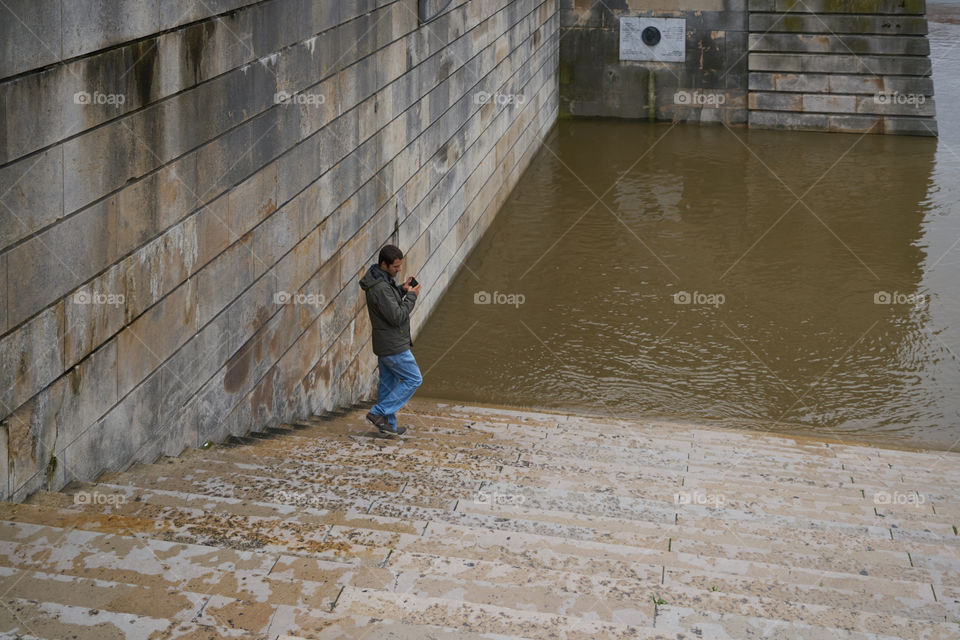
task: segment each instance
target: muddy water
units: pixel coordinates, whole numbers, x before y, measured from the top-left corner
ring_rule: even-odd
[[[418,337],[414,351],[426,376],[420,395],[447,399],[583,410],[624,417],[650,416],[702,420],[860,441],[960,450],[960,108],[960,25],[931,24],[941,139],[758,131],[726,127],[581,120],[559,123],[480,243],[470,255]]]

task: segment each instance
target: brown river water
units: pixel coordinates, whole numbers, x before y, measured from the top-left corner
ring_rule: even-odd
[[[413,346],[425,380],[417,395],[443,399],[580,411],[623,417],[648,417],[709,422],[780,432],[911,447],[960,450],[960,43],[960,24],[930,23],[940,138],[782,132],[681,124],[586,120],[560,121],[479,244],[466,259]]]

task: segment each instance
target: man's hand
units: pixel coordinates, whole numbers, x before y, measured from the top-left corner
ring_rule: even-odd
[[[410,284],[414,277],[409,276],[402,286],[403,291],[411,291],[415,294],[419,296],[422,283],[418,283],[416,287],[411,287]]]

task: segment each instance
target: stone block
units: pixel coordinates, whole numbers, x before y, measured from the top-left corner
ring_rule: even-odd
[[[250,5],[254,3],[244,0],[245,7],[235,12],[221,15],[217,18],[195,23],[178,30],[162,34],[156,40],[160,63],[155,82],[164,95],[170,95],[169,88],[176,86],[184,88],[226,73],[256,59],[252,41],[252,25]]]
[[[333,404],[330,392],[331,378],[331,361],[333,356],[329,352],[335,350],[331,348],[321,355],[317,362],[303,380],[303,384],[309,405],[314,414],[322,414],[335,408]]]
[[[882,86],[878,87],[877,91],[883,91],[887,93],[913,94],[922,95],[930,97],[934,96],[934,87],[933,78],[929,77],[891,77],[890,76],[882,78]]]
[[[827,77],[829,78],[829,91],[832,93],[855,94],[874,94],[883,90],[884,82],[884,78],[877,76],[860,76],[838,75],[832,75]]]
[[[160,423],[171,429],[178,429],[172,423],[189,407],[189,402],[200,390],[206,381],[215,375],[231,355],[233,344],[240,344],[240,337],[234,332],[229,318],[225,315],[220,315],[188,340],[177,352],[162,365],[162,389],[161,400],[158,410]],[[196,436],[184,442],[192,446]]]
[[[312,13],[311,11],[312,22],[311,31],[314,33],[320,33],[332,28],[346,20],[341,20],[341,4],[340,0],[315,0],[312,4]]]
[[[277,83],[278,90],[293,93],[298,92],[317,83],[340,70],[338,59],[340,28],[335,28],[316,35],[303,42],[294,45],[283,52],[279,60]]]
[[[751,72],[758,71],[798,72],[803,70],[803,64],[805,56],[794,54],[760,53],[750,53],[748,56],[748,65]]]
[[[197,269],[197,240],[196,217],[191,217],[144,245],[120,263],[125,278],[126,314],[128,320],[135,318],[185,281]]]
[[[780,12],[797,12],[863,14],[887,14],[924,15],[924,0],[776,0],[775,11]]]
[[[837,37],[830,42],[830,53],[837,53],[846,54],[851,52],[856,55],[873,54],[910,56],[928,56],[930,52],[929,42],[924,36],[897,36],[848,35]]]
[[[807,112],[834,113],[857,113],[857,100],[856,96],[803,94],[802,99],[802,111]]]
[[[749,20],[750,30],[756,32],[791,32],[809,34],[821,33],[834,34],[923,35],[927,33],[926,19],[922,17],[866,15],[841,15],[825,13],[813,15],[793,15],[752,13]]]
[[[64,369],[69,369],[96,349],[122,328],[126,320],[126,284],[123,265],[117,264],[65,297],[64,304],[63,363]]]
[[[341,15],[341,22],[338,28],[340,32],[340,45],[339,53],[341,68],[346,68],[375,51],[377,34],[376,27],[376,18],[382,16],[371,13],[346,22]],[[341,12],[347,9],[342,7]]]
[[[0,421],[0,500],[6,501],[10,501],[9,468],[9,453],[8,449],[9,433],[9,429],[6,423]]]
[[[71,478],[82,481],[93,481],[104,471],[121,471],[127,468],[141,450],[163,435],[157,429],[158,421],[157,410],[161,396],[161,377],[158,371],[135,389],[107,414],[88,429],[65,449]]]
[[[63,49],[61,43],[61,21],[63,0],[40,2],[33,0],[7,0],[0,8],[0,79],[8,77],[57,62],[63,58]]]
[[[249,234],[232,245],[198,272],[196,279],[197,305],[197,318],[199,326],[203,326],[224,309],[229,303],[255,280],[254,275],[253,234]]]
[[[328,260],[324,261],[316,271],[303,286],[304,290],[315,294],[323,299],[323,304],[318,310],[321,314],[332,304],[340,291],[342,255],[339,253]],[[352,282],[346,286],[353,286]]]
[[[889,134],[931,136],[936,136],[938,133],[937,122],[932,118],[916,118],[892,116],[885,116],[883,119],[883,132]]]
[[[11,476],[12,489],[23,494],[28,494],[42,485],[55,489],[63,486],[57,482],[68,464],[60,453],[78,438],[112,406],[117,403],[116,382],[116,341],[111,341],[18,408],[5,422],[10,434]],[[55,469],[48,468],[52,456],[56,456]],[[39,473],[41,482],[27,483]]]
[[[141,38],[159,30],[159,16],[157,0],[72,0],[62,3],[62,12],[63,25],[62,36],[63,58],[68,59],[128,41]]]
[[[250,5],[255,4],[257,0],[206,0],[202,3],[198,3],[193,0],[158,0],[159,21],[160,29],[168,29],[188,23],[206,19],[216,15],[241,8]]]
[[[377,132],[378,128],[378,115],[379,103],[378,96],[374,95],[360,103],[356,108],[358,112],[358,132],[359,140],[365,141]]]
[[[196,279],[190,279],[122,330],[118,336],[118,392],[122,397],[153,372],[197,331],[197,318]]]
[[[882,133],[882,121],[881,117],[867,116],[841,115],[831,115],[829,123],[829,130],[833,132],[852,133]]]
[[[179,222],[200,205],[196,182],[196,155],[189,154],[113,195],[107,199],[107,207],[117,211],[117,254],[123,255],[139,247]]]
[[[177,412],[168,417],[161,414],[158,424],[160,429],[170,432],[168,437],[164,438],[161,454],[167,456],[175,457],[180,455],[188,448],[198,448],[201,444],[198,440],[198,429],[196,409],[196,403],[190,402]]]
[[[377,73],[376,88],[378,90],[391,83],[408,71],[407,59],[407,49],[409,45],[406,39],[400,39],[377,51],[375,68]]]
[[[416,32],[419,28],[416,0],[402,0],[398,3],[393,5],[393,9],[391,17],[390,32],[391,40],[408,36]]]
[[[339,154],[338,141],[333,138],[329,127],[325,127],[280,157],[278,162],[279,200],[286,201],[295,196],[308,186],[331,167]]]
[[[269,271],[238,295],[236,294],[224,311],[228,317],[231,336],[231,347],[234,357],[239,349],[253,338],[266,324],[276,309],[275,296],[277,292],[276,279],[273,271]],[[241,392],[246,393],[248,388],[241,389],[233,384],[236,388],[229,393]]]
[[[358,206],[359,196],[353,195],[343,202],[337,209],[334,215],[339,219],[340,223],[339,240],[341,248],[360,228],[367,218],[368,213],[359,211]]]
[[[275,106],[279,99],[277,80],[280,54],[256,61],[218,77],[162,104],[165,108],[159,115],[164,132],[162,149],[169,150],[170,155],[180,154],[196,146],[196,140],[210,140],[241,123]],[[205,114],[194,123],[188,118],[195,114]],[[175,132],[174,127],[178,123],[182,131]],[[158,151],[159,156],[166,160],[166,155]]]
[[[7,315],[8,289],[7,281],[7,254],[0,254],[0,336],[8,331]]]
[[[282,323],[285,310],[294,316],[296,310],[282,308],[278,311],[273,301],[274,288],[270,278],[265,278],[247,295],[237,301],[246,306],[242,314],[232,319],[234,327],[240,327],[238,320],[251,312],[256,316],[252,322],[246,322],[242,330],[250,336],[235,352],[227,362],[221,390],[231,397],[224,401],[227,406],[234,405],[245,396],[270,368],[278,356],[286,348],[287,343],[278,328]]]
[[[63,371],[61,330],[64,312],[62,303],[46,309],[26,323],[0,338],[0,416],[5,417],[57,378]]]
[[[63,383],[63,403],[57,412],[58,426],[58,449],[68,446],[81,432],[100,418],[118,401],[117,388],[117,341],[113,339],[103,345],[67,372],[61,379]]]
[[[765,34],[753,34],[749,35],[749,51],[754,52],[769,52],[856,55],[878,54],[891,55],[906,55],[925,56],[929,54],[929,44],[925,37],[911,36],[870,36],[850,35],[836,36],[832,35],[780,34],[769,33]]]
[[[420,98],[417,92],[417,88],[419,84],[419,67],[415,67],[401,76],[389,86],[390,94],[389,113],[393,117],[405,111],[415,104]]]
[[[62,221],[10,250],[8,254],[8,322],[13,327],[52,303],[112,263],[116,258],[116,212],[101,203]]]
[[[5,164],[55,143],[70,134],[86,128],[82,122],[73,122],[82,113],[88,118],[97,113],[109,114],[118,110],[115,105],[105,105],[75,104],[75,96],[88,87],[75,68],[81,65],[60,65],[8,80],[0,94],[0,110],[3,114],[3,123],[0,127],[0,164]]]
[[[304,382],[315,364],[320,350],[319,335],[319,326],[313,322],[281,358],[276,365],[277,374],[275,380],[276,387],[279,391],[277,401],[281,408],[280,415],[298,417],[312,413],[310,400],[308,396],[308,387]]]
[[[280,194],[278,190],[284,186],[288,187],[285,191],[293,191],[288,185],[284,185],[279,176],[282,159],[264,167],[229,191],[227,195],[229,215],[230,241],[232,242],[245,235],[264,220],[268,218],[277,210],[279,202],[286,201],[293,194],[287,193]]]
[[[197,234],[197,254],[196,265],[198,269],[206,265],[229,246],[231,242],[235,240],[230,232],[229,199],[225,194],[202,207],[195,213]]]
[[[782,74],[762,73],[758,73],[754,72],[749,74],[749,89],[752,91],[771,91],[775,90],[775,79]]]
[[[160,125],[155,110],[133,115],[122,121],[116,121],[65,142],[63,146],[64,178],[64,208],[67,213],[75,211],[154,169],[160,160]],[[112,153],[105,155],[103,149],[111,149]]]
[[[197,442],[201,445],[207,441],[218,443],[223,441],[229,434],[223,423],[223,417],[233,408],[235,401],[232,395],[223,392],[225,377],[225,372],[222,368],[216,375],[209,379],[198,394],[188,402],[188,410],[195,415],[197,434]]]
[[[313,36],[311,10],[312,0],[287,0],[283,2],[261,2],[254,5],[248,13],[251,27],[251,42],[256,58],[272,57],[279,51],[294,43],[303,41]]]
[[[342,112],[346,112],[375,93],[377,89],[377,56],[368,56],[345,68],[339,72],[339,92]]]
[[[62,149],[57,147],[35,156],[18,161],[0,169],[0,249],[5,249],[15,242],[30,235],[51,224],[63,217],[63,189],[56,186],[63,183]]]
[[[857,96],[856,113],[916,117],[935,117],[935,104],[933,98],[918,94],[880,93],[873,96]]]
[[[274,213],[253,231],[253,256],[254,276],[258,277],[275,265],[280,258],[294,247],[300,241],[299,230],[299,212],[295,207],[285,206]]]
[[[319,225],[320,237],[320,253],[321,265],[329,259],[333,257],[339,250],[345,240],[342,234],[342,209],[338,209],[326,216]]]
[[[882,74],[887,75],[923,76],[929,76],[932,72],[931,61],[929,57],[879,56],[864,56],[857,59],[859,72],[874,75]]]
[[[791,112],[749,111],[749,123],[751,127],[797,130],[824,131],[829,127],[829,115],[825,114],[796,113]]]
[[[744,108],[725,109],[723,114],[724,120],[727,124],[745,124],[748,122],[749,110]]]
[[[8,438],[8,479],[11,496],[17,500],[21,500],[31,493],[44,485],[46,471],[59,462],[54,460],[54,447],[56,443],[56,422],[44,403],[45,395],[33,399],[22,405],[4,420],[2,424]]]
[[[337,76],[331,76],[320,83],[302,91],[299,98],[300,104],[288,108],[295,108],[298,112],[300,131],[299,140],[304,140],[338,117],[341,109],[339,93],[339,81]]]
[[[775,90],[780,91],[810,93],[823,93],[828,91],[829,87],[830,77],[825,75],[815,74],[776,74],[775,81]]]
[[[238,184],[279,155],[282,149],[287,148],[285,136],[290,132],[278,135],[281,111],[272,109],[254,118],[201,148],[197,153],[198,192],[211,199]]]
[[[320,265],[320,234],[319,229],[314,229],[299,242],[278,262],[275,269],[278,289],[291,294],[300,290],[307,281],[318,269]],[[301,304],[311,304],[322,305],[326,300],[316,297],[302,299]],[[317,294],[310,290],[309,294]]]
[[[337,341],[344,328],[348,325],[357,304],[364,305],[365,299],[358,286],[348,286],[337,293],[332,303],[325,308],[319,317],[321,337],[320,342],[323,347],[329,346],[326,357],[338,354],[342,345]],[[335,381],[337,368],[343,365],[336,356],[329,359],[330,379]],[[355,282],[355,278],[348,278],[348,282]]]

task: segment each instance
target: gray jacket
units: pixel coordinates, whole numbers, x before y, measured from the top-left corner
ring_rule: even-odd
[[[372,265],[359,282],[362,289],[365,293],[367,308],[372,328],[372,345],[374,353],[379,356],[395,355],[412,347],[409,318],[416,301],[416,294],[411,291],[404,292],[395,282],[391,276],[377,265]]]

